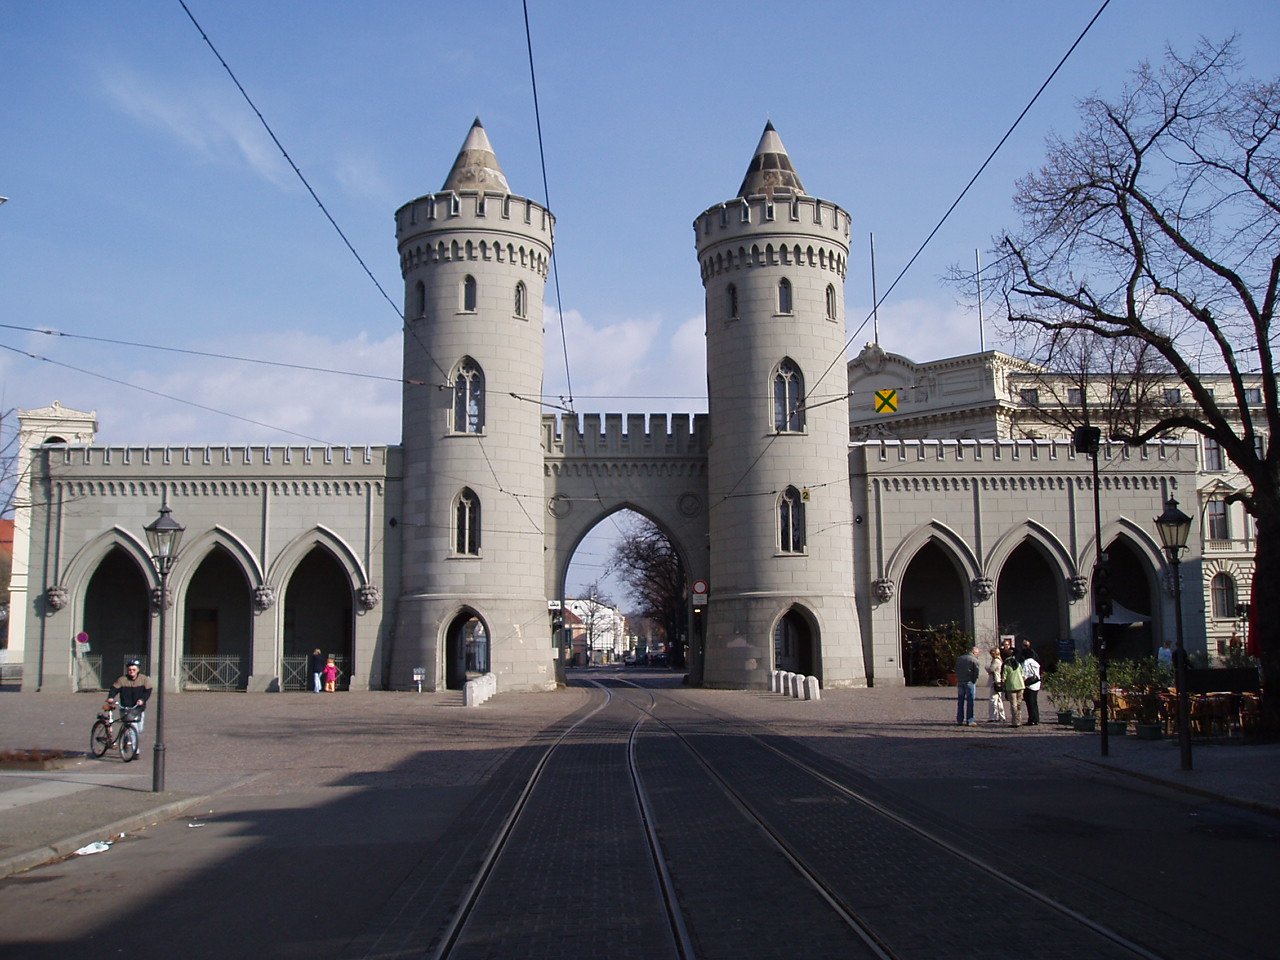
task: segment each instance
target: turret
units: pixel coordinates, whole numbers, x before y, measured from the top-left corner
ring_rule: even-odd
[[[847,404],[843,402],[845,320],[843,289],[849,246],[850,217],[840,206],[808,195],[772,123],[766,125],[736,198],[709,208],[693,223],[705,291],[709,405],[712,439],[709,457],[711,571],[704,657],[704,682],[711,687],[764,687],[771,668],[817,675],[825,686],[862,686],[867,681],[853,593],[852,511],[849,494]]]
[[[538,517],[543,494],[540,408],[535,399],[541,391],[543,346],[542,305],[551,252],[553,217],[536,202],[513,194],[482,125],[476,119],[440,191],[405,204],[396,213],[397,238],[405,287],[403,438],[404,455],[403,568],[391,686],[409,688],[415,667],[425,667],[430,688],[459,687],[469,674],[497,672],[500,690],[550,688],[555,682],[543,574],[543,539]]]

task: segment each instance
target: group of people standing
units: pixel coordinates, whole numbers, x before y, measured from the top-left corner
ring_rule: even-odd
[[[1026,705],[1026,725],[1038,725],[1040,721],[1038,698],[1042,677],[1041,667],[1029,640],[1023,640],[1019,650],[1011,638],[1003,638],[998,646],[990,649],[985,671],[988,679],[989,714],[988,723],[1007,722],[1014,727],[1022,725],[1022,707]],[[979,647],[975,644],[969,652],[958,657],[955,667],[957,682],[957,709],[956,724],[961,725],[976,725],[974,714],[977,682],[982,673]]]
[[[312,691],[316,693],[325,692],[335,692],[339,672],[333,655],[324,655],[320,648],[315,648],[308,658],[308,668],[312,681]]]

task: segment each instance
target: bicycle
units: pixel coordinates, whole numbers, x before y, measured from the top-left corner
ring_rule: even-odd
[[[117,703],[113,700],[108,698],[91,729],[90,748],[92,756],[100,758],[110,749],[117,748],[124,763],[136,759],[139,748],[139,733],[135,723],[140,718],[141,710],[136,707],[119,709],[119,716],[117,717]]]

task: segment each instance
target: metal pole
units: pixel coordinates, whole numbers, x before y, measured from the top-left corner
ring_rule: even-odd
[[[1175,654],[1176,681],[1178,688],[1178,734],[1180,754],[1180,769],[1188,771],[1192,769],[1192,751],[1191,747],[1189,694],[1187,688],[1187,655],[1184,647],[1180,575],[1180,559],[1175,554],[1172,558],[1174,585],[1176,635],[1177,644]]]
[[[1101,756],[1105,757],[1109,756],[1108,711],[1108,687],[1106,642],[1104,628],[1105,618],[1100,610],[1095,610],[1095,640],[1098,653],[1100,694]],[[1099,477],[1098,456],[1098,449],[1096,445],[1091,454],[1092,466],[1096,557],[1095,580],[1095,589],[1098,577],[1105,577],[1109,574],[1102,569],[1106,561],[1101,540]]]
[[[159,628],[155,736],[152,792],[160,793],[165,791],[164,701],[166,672],[166,614],[168,565],[167,558],[156,558],[160,576]]]

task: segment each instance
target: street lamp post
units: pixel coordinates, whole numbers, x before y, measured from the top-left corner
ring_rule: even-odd
[[[1180,554],[1186,547],[1193,519],[1178,509],[1176,499],[1170,497],[1166,503],[1164,511],[1154,522],[1171,565],[1174,591],[1176,634],[1176,648],[1174,656],[1178,697],[1178,737],[1182,770],[1192,770],[1189,696],[1187,686],[1187,656],[1184,643],[1180,571]]]
[[[166,504],[160,508],[160,516],[145,528],[152,562],[160,578],[158,659],[156,697],[156,717],[152,792],[164,792],[165,786],[164,701],[167,672],[166,663],[166,629],[167,579],[175,561],[185,528],[172,519],[170,508]]]
[[[1092,582],[1096,615],[1093,628],[1094,647],[1098,658],[1100,695],[1100,744],[1101,756],[1109,756],[1108,707],[1108,663],[1105,634],[1105,621],[1112,611],[1107,555],[1103,551],[1101,537],[1099,473],[1098,458],[1102,431],[1096,427],[1082,426],[1075,429],[1073,436],[1073,445],[1076,452],[1087,454],[1091,457],[1096,558],[1094,575]]]

